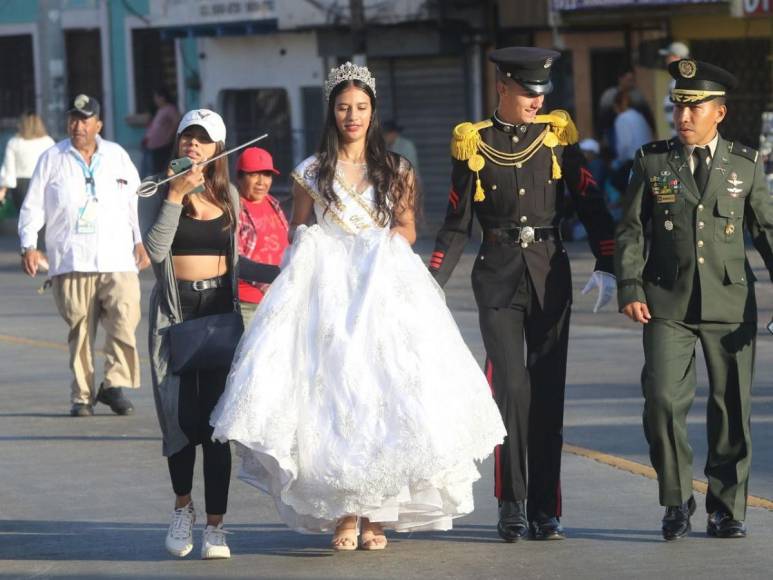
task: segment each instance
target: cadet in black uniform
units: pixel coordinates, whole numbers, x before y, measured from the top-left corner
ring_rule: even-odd
[[[509,435],[496,453],[496,494],[500,506],[498,532],[505,541],[516,541],[530,532],[532,539],[562,539],[560,472],[567,349],[572,290],[569,262],[558,232],[563,185],[569,188],[598,263],[585,291],[599,287],[595,311],[611,299],[616,289],[613,272],[614,236],[612,218],[577,146],[577,131],[565,110],[538,116],[545,94],[551,92],[550,69],[559,52],[529,47],[512,47],[493,51],[489,57],[497,66],[498,110],[491,119],[478,123],[463,123],[455,128],[451,146],[453,159],[452,187],[445,222],[438,235],[430,267],[438,283],[445,285],[467,242],[475,213],[483,229],[483,241],[472,272],[472,286],[479,310],[480,326],[487,354],[486,371]]]

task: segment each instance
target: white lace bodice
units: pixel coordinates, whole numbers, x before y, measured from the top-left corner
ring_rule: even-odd
[[[314,200],[314,208],[316,220],[320,226],[329,231],[354,235],[372,229],[382,229],[388,226],[380,225],[375,208],[374,188],[371,184],[363,191],[358,193],[344,181],[341,175],[337,173],[333,184],[334,190],[339,198],[339,203],[332,205],[328,203],[317,189],[317,173],[318,165],[316,156],[311,156],[299,164],[291,174],[293,178]]]

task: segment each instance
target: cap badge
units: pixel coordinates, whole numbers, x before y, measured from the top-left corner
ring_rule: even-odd
[[[84,94],[78,94],[74,100],[74,107],[78,109],[83,109],[88,104],[89,98]]]
[[[695,60],[685,59],[679,62],[678,69],[681,76],[688,79],[694,77],[697,71],[697,66]]]
[[[552,57],[548,57],[545,61],[543,67],[546,69],[550,68],[553,62],[553,58]]]

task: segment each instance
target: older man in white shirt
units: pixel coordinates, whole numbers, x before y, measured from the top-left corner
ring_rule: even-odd
[[[71,391],[71,416],[91,416],[95,402],[107,404],[115,414],[124,415],[133,413],[133,406],[123,392],[123,387],[138,388],[140,384],[140,369],[135,333],[140,317],[140,290],[137,272],[149,264],[138,227],[136,190],[139,184],[139,176],[126,151],[117,144],[101,138],[98,134],[102,127],[99,103],[88,95],[77,95],[68,112],[68,138],[58,143],[42,155],[31,179],[27,195],[20,211],[19,224],[23,269],[30,276],[36,276],[41,256],[36,248],[38,232],[46,225],[45,237],[54,297],[59,312],[69,326],[70,365],[74,376]],[[92,346],[95,340],[98,321],[106,331],[104,380],[96,393]]]

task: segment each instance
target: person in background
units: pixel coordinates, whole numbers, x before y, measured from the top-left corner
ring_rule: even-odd
[[[238,247],[239,255],[264,264],[279,265],[289,244],[288,235],[288,223],[279,203],[270,193],[274,175],[280,175],[274,166],[272,155],[263,148],[251,147],[244,150],[237,162],[237,181],[240,198],[240,206],[238,230]],[[239,279],[238,290],[242,314],[246,327],[251,321],[258,306],[268,288],[268,284],[261,284]]]
[[[418,155],[414,143],[409,139],[402,135],[403,128],[394,121],[386,121],[383,125],[384,138],[389,150],[400,155],[409,161],[413,168],[414,174],[418,180],[419,172]]]
[[[28,189],[29,183],[38,160],[42,153],[55,144],[54,140],[48,135],[42,119],[36,113],[23,113],[18,120],[17,133],[7,142],[3,163],[0,169],[0,205],[5,203],[8,192],[17,211],[20,210]],[[47,259],[41,255],[38,267],[42,271],[47,271],[48,267]],[[43,233],[38,237],[38,250],[43,248]]]
[[[180,114],[167,89],[161,87],[154,90],[153,95],[153,100],[156,110],[145,132],[142,142],[143,153],[148,157],[148,169],[150,173],[159,173],[165,170],[170,158],[176,134],[176,129],[180,119]]]
[[[40,268],[41,253],[37,249],[39,231],[46,225],[46,240],[54,298],[59,312],[69,327],[70,368],[73,374],[70,415],[76,417],[92,416],[95,402],[106,403],[115,414],[126,415],[133,412],[133,405],[123,393],[124,388],[137,389],[140,385],[140,363],[136,345],[135,331],[141,316],[138,271],[149,264],[138,227],[136,190],[140,182],[137,171],[126,151],[119,145],[101,138],[100,106],[97,99],[79,93],[68,110],[67,125],[69,137],[43,153],[31,177],[27,194],[20,212],[18,229],[21,243],[22,267],[28,275],[35,276]],[[106,331],[104,380],[95,394],[93,346],[99,322]]]
[[[665,48],[659,50],[659,54],[664,57],[664,62],[666,69],[673,62],[689,58],[690,54],[688,46],[682,42],[674,41]],[[675,79],[671,78],[669,84],[668,89],[663,99],[663,111],[670,130],[668,137],[672,137],[677,135],[677,133],[673,118],[674,105],[671,99],[671,92],[674,88],[675,84]]]
[[[614,124],[617,114],[615,107],[615,99],[618,93],[624,91],[628,93],[630,107],[638,111],[645,119],[651,130],[654,131],[655,123],[652,111],[646,99],[637,86],[635,73],[631,68],[623,72],[618,78],[618,84],[607,89],[602,93],[599,100],[597,133],[603,144],[614,150],[616,146],[614,141],[615,139]]]
[[[619,91],[615,97],[615,109],[617,113],[614,124],[615,144],[616,156],[614,162],[614,169],[611,179],[612,183],[618,191],[624,191],[626,186],[636,152],[645,144],[653,140],[652,131],[645,118],[640,112],[631,106],[630,95],[628,91]]]
[[[601,155],[601,150],[600,145],[597,140],[590,138],[586,138],[579,142],[579,147],[586,159],[587,166],[600,188],[607,178],[607,168],[604,159]]]

